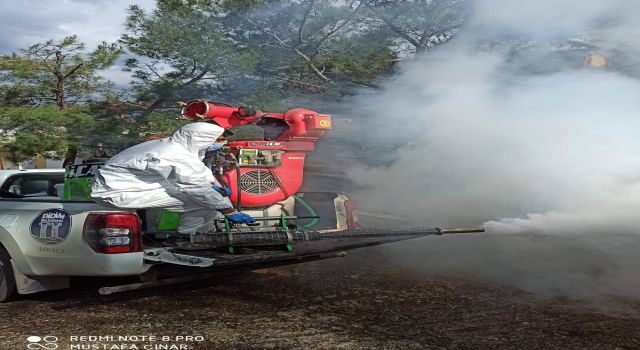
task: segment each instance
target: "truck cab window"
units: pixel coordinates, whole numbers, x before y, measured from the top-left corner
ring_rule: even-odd
[[[57,178],[48,178],[28,176],[15,176],[6,180],[2,187],[3,190],[22,197],[34,197],[57,196],[57,189],[55,185],[63,183],[64,181],[63,177]]]

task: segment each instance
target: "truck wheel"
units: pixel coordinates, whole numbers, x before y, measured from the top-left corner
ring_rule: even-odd
[[[5,249],[0,246],[0,302],[4,302],[10,299],[14,295],[16,291],[16,287],[15,280],[11,263],[9,254],[7,253]]]

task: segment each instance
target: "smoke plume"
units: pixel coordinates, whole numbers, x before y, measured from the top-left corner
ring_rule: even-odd
[[[351,142],[365,142],[371,149],[362,163],[349,169],[349,177],[365,189],[355,193],[365,222],[378,214],[391,215],[413,226],[458,226],[483,224],[488,231],[485,237],[423,240],[424,244],[409,248],[421,262],[411,261],[412,266],[428,266],[431,272],[473,274],[512,282],[525,289],[568,292],[591,289],[603,294],[637,296],[637,252],[640,247],[640,103],[640,25],[634,15],[640,13],[638,1],[552,0],[521,2],[502,0],[480,0],[473,2],[473,15],[466,25],[450,43],[403,65],[395,76],[384,83],[384,92],[363,94],[355,100],[358,121],[367,124],[359,136],[350,135]]]

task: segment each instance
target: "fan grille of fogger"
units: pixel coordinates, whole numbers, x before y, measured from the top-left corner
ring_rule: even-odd
[[[277,182],[273,176],[269,171],[261,170],[251,170],[241,175],[240,180],[240,187],[241,191],[250,194],[256,195],[260,195],[270,193],[275,191],[278,187]]]

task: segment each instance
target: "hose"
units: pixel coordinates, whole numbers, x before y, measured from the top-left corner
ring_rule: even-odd
[[[284,214],[285,216],[289,216],[292,214],[284,207],[286,206],[282,203],[275,203],[279,205],[280,205],[281,209],[280,209]]]
[[[269,168],[268,170],[282,191],[285,196],[285,199],[289,197],[290,195],[286,188],[283,184],[278,176],[273,170],[274,169]]]
[[[242,207],[241,194],[242,193],[240,181],[241,176],[240,167],[238,163],[236,162],[235,166],[236,174],[237,180],[236,178],[237,192],[237,201],[236,208],[238,212],[242,211]]]
[[[214,173],[214,176],[222,186],[226,187],[231,188],[224,178],[224,175],[222,174]]]
[[[310,217],[311,216],[317,216],[317,215],[313,208],[307,203],[299,197],[295,195],[293,195],[294,199],[304,207],[308,212]],[[315,218],[310,222],[306,224],[301,226],[301,228],[309,228],[314,226],[318,223],[319,219]]]
[[[277,174],[271,169],[269,169],[270,174],[272,175],[277,184],[283,192],[287,199],[290,195],[286,188],[281,181]],[[303,205],[310,215],[308,216],[317,216],[317,215],[313,208],[299,197],[293,194],[294,199]],[[301,226],[301,228],[309,228],[316,225],[318,223],[318,219],[314,218],[307,224]]]
[[[241,196],[242,191],[240,185],[241,172],[240,171],[240,166],[236,157],[233,153],[229,152],[228,155],[233,159],[236,172],[237,197],[237,201],[236,208],[237,211],[242,211],[242,205]]]

